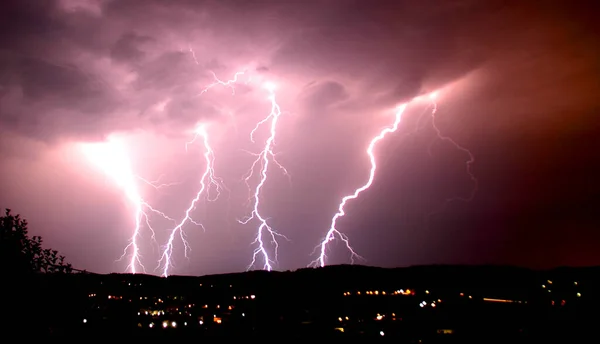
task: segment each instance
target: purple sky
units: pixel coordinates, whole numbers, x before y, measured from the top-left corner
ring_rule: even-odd
[[[186,153],[185,146],[197,124],[206,122],[216,157],[216,173],[231,191],[215,202],[201,202],[192,215],[207,228],[185,225],[192,252],[189,261],[176,253],[173,274],[201,274],[243,271],[251,260],[257,222],[241,225],[235,220],[248,214],[247,190],[241,179],[255,158],[245,151],[258,152],[268,135],[266,127],[257,132],[256,144],[250,143],[249,132],[271,109],[261,81],[273,81],[282,111],[276,145],[279,160],[291,174],[291,182],[277,169],[271,169],[262,199],[261,213],[290,241],[281,240],[277,271],[304,267],[318,256],[309,255],[324,236],[341,198],[366,182],[369,167],[365,149],[371,137],[393,122],[394,107],[416,96],[440,89],[436,122],[441,131],[472,152],[476,160],[473,169],[480,187],[472,203],[452,202],[441,212],[427,217],[451,197],[468,197],[472,187],[464,166],[469,156],[435,138],[430,118],[426,102],[410,104],[398,131],[388,136],[377,148],[379,167],[373,186],[345,208],[347,215],[338,223],[366,264],[386,267],[436,263],[505,263],[536,267],[600,264],[596,243],[600,238],[597,215],[600,167],[593,145],[599,134],[600,65],[597,10],[574,0],[564,4],[524,5],[522,1],[467,0],[427,1],[321,1],[61,0],[9,1],[0,4],[0,208],[8,207],[28,219],[32,235],[42,235],[47,245],[60,251],[75,267],[97,272],[125,271],[127,262],[116,262],[130,237],[134,219],[124,193],[76,150],[79,143],[100,141],[115,133],[125,138],[135,173],[146,179],[181,183],[158,191],[140,184],[146,201],[178,220],[196,192],[204,166],[199,145]],[[253,81],[236,85],[235,95],[227,88],[217,87],[197,96],[213,80],[212,72],[225,81],[241,70],[247,70]],[[152,274],[160,252],[146,236],[141,242],[145,265]],[[350,257],[338,240],[330,245],[329,264],[348,263]],[[152,217],[159,245],[163,245],[171,224]]]

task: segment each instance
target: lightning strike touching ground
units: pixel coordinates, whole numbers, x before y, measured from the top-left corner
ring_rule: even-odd
[[[155,232],[150,223],[149,212],[157,214],[171,221],[175,221],[163,213],[155,209],[142,199],[136,183],[136,178],[140,178],[133,173],[128,156],[124,152],[122,145],[117,141],[112,139],[104,143],[86,144],[82,145],[83,152],[90,161],[98,166],[109,177],[113,179],[120,188],[124,191],[125,195],[134,207],[132,216],[135,222],[133,233],[130,238],[129,244],[125,247],[124,252],[119,260],[124,259],[131,248],[131,253],[127,270],[134,274],[138,272],[137,266],[141,267],[142,271],[146,271],[141,259],[140,246],[138,242],[140,238],[143,224],[142,221],[144,221],[151,234],[152,241],[156,243],[155,236]]]
[[[371,140],[366,151],[370,161],[371,166],[367,182],[362,186],[356,189],[353,194],[344,197],[338,207],[338,211],[332,218],[330,227],[324,239],[315,249],[320,248],[320,256],[308,266],[317,266],[324,267],[326,263],[326,251],[328,243],[334,240],[336,235],[341,239],[350,253],[351,262],[354,263],[354,259],[361,258],[353,249],[350,245],[348,237],[336,228],[337,220],[345,215],[344,208],[348,201],[358,198],[359,194],[368,189],[372,184],[376,173],[377,165],[374,151],[376,144],[384,138],[386,134],[394,132],[397,130],[403,114],[406,108],[407,104],[403,104],[396,110],[395,119],[392,125],[383,129],[378,135]]]
[[[436,122],[437,105],[436,101],[437,97],[437,92],[433,92],[428,97],[432,104],[433,109],[432,110],[431,120],[432,126],[436,134],[436,139],[448,142],[458,150],[466,154],[468,159],[465,165],[466,172],[472,182],[473,186],[468,197],[452,197],[445,200],[442,206],[439,210],[429,214],[430,215],[444,210],[448,203],[455,201],[460,201],[469,202],[473,200],[478,190],[478,180],[472,171],[472,167],[475,162],[475,158],[471,151],[457,143],[457,142],[447,135],[443,135]],[[429,147],[429,153],[431,156],[431,144]]]
[[[268,116],[261,120],[251,132],[251,140],[254,142],[253,136],[258,127],[270,120],[270,135],[267,139],[263,149],[260,153],[256,154],[257,158],[253,163],[248,173],[244,178],[248,186],[248,181],[252,176],[255,168],[260,162],[260,179],[251,198],[253,202],[253,209],[250,216],[237,222],[246,224],[251,220],[255,218],[259,221],[256,237],[252,244],[256,244],[257,248],[254,250],[252,260],[248,267],[248,270],[254,266],[259,256],[264,260],[263,269],[271,272],[272,266],[277,260],[278,246],[277,236],[288,240],[285,236],[274,230],[260,212],[260,197],[262,189],[267,179],[270,162],[278,165],[284,172],[287,176],[287,171],[282,165],[277,162],[273,150],[275,142],[277,125],[280,116],[282,112],[276,101],[274,84],[267,84],[266,87],[270,94],[269,99],[271,103],[271,110]],[[274,257],[271,258],[265,246],[268,239],[274,246]]]
[[[184,217],[179,224],[170,230],[170,234],[158,263],[158,268],[162,267],[162,275],[166,278],[169,274],[169,270],[172,265],[172,257],[175,237],[179,236],[184,246],[184,255],[187,259],[191,248],[185,237],[183,227],[188,221],[205,229],[203,225],[192,218],[191,213],[196,207],[196,205],[206,192],[205,200],[214,201],[220,196],[221,189],[225,189],[221,178],[216,177],[214,170],[214,152],[211,147],[208,140],[208,134],[204,125],[197,127],[193,140],[185,144],[186,153],[189,145],[194,143],[200,137],[203,143],[206,168],[200,179],[200,188],[195,197],[191,202],[185,213]],[[238,78],[246,73],[243,71],[235,73],[233,79],[226,81],[220,80],[215,73],[211,71],[214,79],[214,82],[205,87],[197,96],[202,95],[212,88],[220,85],[226,87],[231,88],[233,96],[235,93],[234,84],[238,82]],[[214,186],[216,191],[215,197],[211,198],[209,193],[210,186]],[[189,50],[196,64],[198,64],[194,50],[190,46]]]
[[[169,270],[172,265],[172,257],[175,239],[179,236],[184,246],[184,257],[189,258],[190,247],[187,241],[182,227],[189,222],[204,228],[202,224],[193,220],[191,213],[203,196],[209,201],[213,201],[217,199],[224,187],[221,179],[215,176],[214,167],[214,153],[209,143],[208,134],[204,125],[202,125],[197,128],[193,141],[186,143],[186,150],[188,145],[194,143],[197,139],[201,139],[203,143],[204,153],[203,155],[206,165],[205,169],[200,179],[200,188],[196,195],[185,212],[184,218],[174,227],[170,231],[169,237],[158,263],[158,268],[162,265],[162,276],[166,278],[169,274]],[[217,193],[214,198],[210,198],[210,191],[212,185]]]

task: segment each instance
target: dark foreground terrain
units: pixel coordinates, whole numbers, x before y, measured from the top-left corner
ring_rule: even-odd
[[[565,268],[548,271],[537,271],[508,267],[429,266],[393,269],[385,269],[360,266],[332,266],[319,269],[304,269],[292,272],[257,272],[197,277],[174,276],[166,278],[145,275],[116,274],[104,275],[82,273],[31,276],[6,283],[9,287],[4,294],[2,334],[21,340],[39,336],[72,337],[82,340],[134,336],[157,340],[166,339],[214,337],[267,338],[289,340],[306,338],[363,339],[368,342],[386,340],[402,343],[462,343],[466,342],[539,343],[547,341],[576,342],[600,342],[598,324],[600,268]]]

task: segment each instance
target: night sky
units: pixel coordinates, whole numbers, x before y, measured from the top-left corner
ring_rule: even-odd
[[[75,267],[101,273],[126,271],[127,261],[117,261],[131,236],[136,216],[123,190],[83,155],[80,144],[120,137],[138,177],[177,185],[155,189],[136,178],[144,200],[178,221],[199,188],[199,179],[205,167],[201,144],[184,149],[198,124],[205,123],[215,158],[215,172],[228,188],[216,202],[202,200],[191,214],[206,230],[188,222],[184,229],[192,250],[188,260],[183,257],[181,241],[176,241],[172,273],[193,275],[243,271],[251,261],[258,222],[237,223],[252,211],[243,177],[268,137],[268,126],[262,126],[251,143],[250,130],[271,111],[264,81],[274,82],[281,111],[275,149],[278,161],[289,171],[290,179],[272,165],[261,198],[260,210],[274,228],[290,240],[281,239],[276,270],[300,269],[319,256],[311,253],[325,235],[341,199],[366,182],[370,166],[365,150],[371,138],[393,122],[395,107],[418,96],[438,91],[435,122],[442,133],[473,153],[472,173],[478,178],[478,190],[471,202],[445,202],[453,197],[469,198],[473,185],[465,169],[469,156],[435,135],[429,101],[410,101],[397,132],[388,135],[376,148],[378,167],[373,186],[346,206],[346,215],[337,224],[367,265],[391,267],[421,264],[510,264],[538,268],[600,264],[599,241],[600,154],[594,147],[600,132],[600,51],[598,13],[590,1],[541,2],[480,0],[380,1],[342,0],[337,1],[45,0],[4,0],[0,8],[0,205],[28,219],[31,235],[42,235],[46,245],[60,251]],[[154,274],[160,252],[144,228],[140,248],[147,271]],[[350,263],[349,254],[339,240],[330,243],[327,264]],[[247,72],[234,89],[219,86],[200,94],[214,80],[212,72],[225,81],[242,69]],[[152,215],[158,245],[164,245],[173,223]]]

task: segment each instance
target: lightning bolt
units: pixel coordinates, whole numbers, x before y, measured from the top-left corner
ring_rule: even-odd
[[[367,148],[366,152],[369,158],[371,166],[367,182],[362,186],[356,189],[353,194],[344,197],[338,207],[338,211],[332,218],[330,227],[324,239],[315,249],[316,251],[320,246],[320,254],[318,258],[312,262],[309,266],[319,266],[324,267],[326,263],[326,251],[328,243],[334,240],[337,235],[349,251],[351,256],[351,262],[354,263],[354,259],[361,259],[362,257],[357,254],[350,245],[348,237],[336,228],[338,219],[345,215],[345,207],[348,201],[357,199],[361,193],[369,188],[373,182],[377,168],[377,162],[374,154],[374,150],[378,142],[384,139],[387,134],[395,132],[398,128],[407,105],[403,103],[397,110],[395,114],[395,119],[392,125],[383,129],[380,133],[371,140]]]
[[[83,152],[89,160],[103,170],[106,175],[113,179],[116,183],[124,192],[128,200],[132,203],[134,212],[132,216],[135,220],[135,225],[128,244],[119,260],[123,260],[131,249],[131,253],[127,270],[134,274],[138,272],[138,266],[145,272],[145,268],[141,260],[140,246],[138,242],[141,236],[143,221],[150,232],[152,241],[156,244],[155,231],[150,223],[149,212],[153,213],[173,222],[174,220],[162,212],[154,208],[142,198],[136,183],[136,178],[143,179],[134,174],[131,167],[129,158],[124,152],[123,145],[118,141],[114,139],[109,139],[106,143],[83,144],[81,147]]]
[[[249,271],[256,263],[257,260],[261,255],[264,262],[263,269],[271,272],[272,266],[277,260],[278,251],[279,245],[277,239],[279,237],[289,240],[283,235],[274,230],[268,223],[267,219],[260,213],[260,198],[262,189],[267,180],[270,163],[274,163],[288,176],[287,170],[276,160],[273,150],[275,143],[277,125],[279,118],[282,113],[280,107],[276,101],[275,92],[275,85],[268,83],[264,86],[269,92],[269,99],[271,103],[271,111],[263,120],[259,121],[250,134],[251,141],[254,142],[254,135],[260,126],[270,121],[270,135],[267,139],[263,149],[260,153],[256,154],[256,158],[244,179],[248,186],[249,180],[252,176],[256,166],[260,164],[260,179],[251,198],[253,202],[253,209],[250,215],[242,220],[238,220],[239,223],[246,224],[253,219],[257,219],[259,223],[256,236],[252,244],[257,246],[253,253],[252,260],[248,267]],[[270,258],[266,248],[266,240],[269,240],[274,246],[274,257]]]
[[[156,189],[160,189],[164,187],[168,187],[182,184],[180,182],[162,183],[160,183],[160,181],[164,175],[162,175],[154,181],[151,181],[146,179],[139,176],[135,176],[143,182]]]
[[[473,172],[472,167],[475,162],[475,158],[471,151],[458,143],[450,137],[443,134],[437,125],[436,120],[436,116],[438,107],[436,101],[438,94],[437,92],[432,92],[428,97],[432,104],[431,122],[437,139],[447,142],[466,155],[468,159],[465,164],[465,170],[471,181],[473,186],[467,198],[459,196],[448,198],[444,201],[440,209],[429,214],[428,218],[435,213],[443,211],[451,201],[460,201],[469,202],[473,200],[478,190],[479,181]],[[430,144],[428,151],[429,155],[432,156],[431,149],[432,146],[435,141]]]
[[[199,62],[196,56],[195,52],[191,46],[190,44],[188,47],[188,48],[190,55],[191,53],[192,58],[196,65],[199,65]]]
[[[186,143],[185,148],[187,153],[189,145],[194,143],[197,139],[201,138],[203,143],[204,151],[204,159],[206,164],[206,168],[200,179],[200,188],[196,195],[185,212],[184,218],[175,227],[170,230],[170,234],[158,264],[158,268],[162,267],[162,275],[166,278],[169,274],[169,270],[172,266],[172,254],[176,237],[180,238],[184,246],[184,256],[188,259],[191,248],[186,239],[183,227],[188,221],[205,229],[202,224],[194,220],[191,216],[191,212],[196,208],[196,204],[202,199],[202,195],[206,193],[205,199],[209,201],[215,201],[220,195],[222,189],[226,189],[221,178],[216,177],[214,170],[214,152],[209,143],[208,136],[205,126],[201,125],[197,129],[194,137],[192,141]],[[239,82],[239,78],[243,76],[246,72],[242,71],[235,73],[232,79],[225,81],[221,80],[213,71],[211,71],[214,81],[203,89],[197,96],[203,95],[215,86],[222,86],[232,89],[232,95],[235,95],[235,89],[234,84]],[[211,198],[209,192],[210,186],[214,186],[216,190],[215,198]],[[189,46],[189,51],[192,56],[195,63],[198,64],[194,50]],[[246,84],[251,80],[249,78]]]
[[[158,263],[158,269],[162,265],[162,276],[166,278],[169,274],[169,270],[172,265],[172,256],[175,238],[179,237],[184,245],[184,256],[188,259],[191,248],[187,241],[183,227],[186,223],[190,222],[205,229],[202,224],[192,219],[191,212],[196,208],[196,204],[201,200],[203,195],[209,201],[215,201],[219,196],[224,187],[220,178],[215,176],[214,167],[214,161],[215,159],[214,152],[209,143],[208,136],[205,125],[200,125],[197,129],[193,140],[186,144],[186,151],[189,144],[194,143],[198,138],[202,140],[204,151],[203,155],[206,165],[205,169],[200,179],[200,187],[194,198],[185,212],[184,218],[174,227],[170,231],[169,237],[163,251]],[[213,185],[216,192],[214,199],[210,197],[210,189]]]
[[[235,89],[234,84],[238,83],[239,81],[238,79],[244,75],[245,75],[245,71],[242,71],[235,73],[233,78],[229,80],[225,81],[223,81],[217,77],[215,73],[211,71],[212,77],[213,75],[214,82],[205,87],[198,95],[199,96],[207,92],[212,88],[216,86],[221,86],[232,89],[232,95],[235,95]],[[251,79],[249,78],[245,83],[249,83]]]

